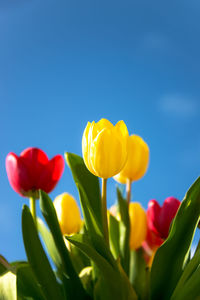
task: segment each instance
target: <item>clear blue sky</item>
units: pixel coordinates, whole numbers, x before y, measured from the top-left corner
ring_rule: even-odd
[[[130,133],[141,135],[150,146],[150,162],[149,169],[145,177],[133,185],[133,200],[142,202],[145,209],[149,200],[153,198],[162,203],[166,197],[173,196],[182,199],[187,189],[198,176],[200,169],[200,87],[199,83],[200,73],[200,25],[199,21],[200,5],[198,0],[176,1],[112,0],[50,0],[46,1],[32,0],[0,0],[0,133],[1,141],[0,172],[1,176],[0,185],[0,253],[10,260],[25,259],[21,230],[21,207],[28,201],[14,192],[8,183],[5,167],[5,156],[11,151],[18,154],[27,147],[34,146],[40,147],[51,157],[58,153],[63,154],[66,150],[81,155],[81,141],[83,131],[88,121],[97,121],[102,117],[107,118],[114,123],[121,119],[125,121]],[[51,195],[53,199],[58,194],[66,191],[79,198],[70,171],[66,165],[64,175]],[[115,201],[115,182],[111,179],[109,184],[108,201],[110,207]]]

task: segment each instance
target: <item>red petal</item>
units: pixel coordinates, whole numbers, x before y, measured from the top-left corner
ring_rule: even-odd
[[[163,238],[167,238],[169,231],[170,226],[172,221],[175,216],[178,209],[180,205],[180,201],[177,199],[173,197],[169,197],[167,198],[166,198],[161,209],[161,211],[159,219],[159,223],[160,231],[162,235]]]
[[[150,200],[148,204],[147,214],[147,218],[148,226],[152,232],[153,231],[156,235],[160,235],[159,228],[159,217],[161,209],[160,205],[159,204],[156,200]]]
[[[48,163],[49,160],[48,159],[47,155],[41,150],[37,148],[35,148],[31,147],[33,148],[28,148],[22,152],[20,156],[29,171],[29,177],[32,185],[32,189],[38,188],[37,187],[37,183],[41,173],[43,172],[44,168]]]
[[[23,196],[25,196],[26,193],[25,192],[29,191],[31,188],[31,184],[32,184],[29,177],[29,173],[27,168],[26,166],[21,159],[17,155],[13,153],[9,153],[6,158],[6,169],[8,177],[10,184],[14,190],[18,193]]]
[[[50,160],[41,174],[37,183],[37,189],[41,189],[48,193],[52,191],[58,182],[61,177],[64,170],[64,165],[65,165],[63,157],[60,155],[56,155],[55,157]]]

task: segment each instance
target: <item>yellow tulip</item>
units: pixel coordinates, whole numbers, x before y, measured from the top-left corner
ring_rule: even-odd
[[[63,235],[67,234],[71,234],[75,233],[79,231],[82,223],[81,218],[80,211],[75,199],[69,194],[67,193],[63,193],[56,197],[53,203],[56,211],[61,230]]]
[[[135,250],[141,247],[143,241],[145,240],[147,232],[147,222],[146,213],[145,211],[140,204],[140,203],[135,202],[131,202],[129,205],[130,228],[130,248],[133,250]]]
[[[143,177],[147,170],[149,161],[149,150],[148,146],[140,136],[135,135],[131,135],[128,139],[128,156],[127,161],[124,167],[121,171],[120,173],[115,176],[114,175],[114,179],[123,184],[127,183],[127,180],[134,181],[138,180],[142,177]]]
[[[124,166],[126,162],[127,158],[127,145],[128,131],[126,126],[123,121],[119,121],[115,126],[110,122],[106,119],[102,119],[96,123],[93,121],[92,123],[88,122],[83,134],[82,142],[82,146],[83,158],[86,165],[90,172],[99,177],[106,179],[111,177],[119,173]]]

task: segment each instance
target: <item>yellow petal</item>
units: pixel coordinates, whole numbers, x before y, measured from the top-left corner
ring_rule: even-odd
[[[119,121],[115,126],[115,128],[119,134],[120,134],[124,137],[127,138],[129,136],[127,127],[123,120]]]
[[[113,125],[109,120],[105,119],[102,118],[101,120],[94,124],[94,130],[92,138],[95,139],[98,134],[104,129],[108,129],[112,130],[114,126]]]
[[[99,177],[106,178],[112,177],[113,176],[119,172],[123,166],[124,165],[127,153],[123,141],[121,141],[113,130],[112,131],[108,129],[103,129],[97,136],[92,145],[90,155],[91,153],[91,162],[94,170],[95,170]]]
[[[124,167],[120,173],[114,178],[118,181],[122,183],[126,183],[127,179],[129,179],[132,181],[138,180],[142,177],[143,177],[147,170],[149,161],[149,150],[148,146],[141,137],[140,137],[136,135],[131,135],[128,139],[128,155],[126,163]]]
[[[127,143],[128,131],[124,122],[120,120],[114,127],[111,122],[106,119],[101,119],[98,123],[92,122],[87,125],[83,135],[82,144],[83,158],[86,165],[90,172],[97,176],[104,178],[109,178],[120,172],[120,170],[124,167],[127,157]]]
[[[82,149],[83,157],[85,164],[89,170],[89,171],[95,175],[96,175],[96,173],[92,166],[90,158],[90,149],[92,141],[92,138],[94,130],[94,124],[95,126],[94,120],[91,124],[89,121],[84,131],[82,139]]]
[[[71,234],[75,233],[79,231],[81,226],[81,218],[80,211],[75,199],[69,194],[68,193],[64,193],[56,197],[53,203],[56,210],[57,215],[60,227],[63,234]]]
[[[147,232],[147,224],[146,213],[145,211],[140,204],[140,203],[135,202],[129,204],[130,227],[130,248],[134,250],[139,248],[140,247],[141,247],[143,241],[145,240]]]

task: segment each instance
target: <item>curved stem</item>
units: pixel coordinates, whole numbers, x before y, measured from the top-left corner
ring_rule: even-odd
[[[129,179],[127,179],[126,188],[127,202],[128,206],[129,205],[131,198],[131,180]]]
[[[33,219],[37,227],[36,216],[36,199],[34,197],[30,197],[30,210],[33,217]]]
[[[108,246],[109,246],[109,241],[108,228],[107,211],[107,206],[106,193],[107,187],[106,189],[107,185],[107,179],[102,178],[102,210],[103,226],[105,240]]]

